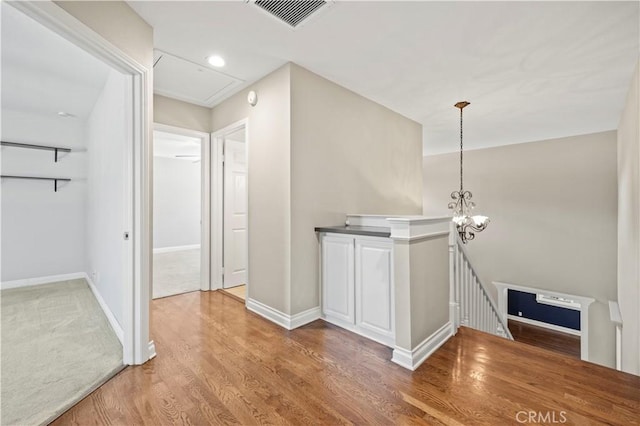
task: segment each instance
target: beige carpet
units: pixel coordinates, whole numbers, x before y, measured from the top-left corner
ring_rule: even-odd
[[[200,249],[190,249],[163,253],[155,253],[153,256],[153,299],[200,290]]]
[[[122,347],[84,279],[1,291],[1,400],[0,425],[36,425],[47,424],[122,369]]]

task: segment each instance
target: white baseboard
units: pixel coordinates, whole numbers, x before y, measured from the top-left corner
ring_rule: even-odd
[[[396,346],[393,351],[392,358],[393,362],[403,367],[413,371],[417,369],[425,360],[452,336],[452,332],[453,328],[451,323],[449,321],[410,351]]]
[[[315,307],[292,316],[281,312],[262,303],[253,299],[248,299],[246,305],[247,309],[275,323],[288,330],[292,330],[315,320],[320,319],[320,307]]]
[[[121,326],[104,300],[98,291],[95,285],[86,273],[85,273],[83,278],[87,281],[88,285],[104,313],[113,330],[121,343],[124,347],[124,332]]]
[[[86,277],[86,273],[82,272],[73,273],[47,276],[31,278],[18,280],[6,281],[0,283],[0,290],[24,287],[59,282],[67,281]]]
[[[515,321],[524,323],[540,327],[573,335],[577,336],[581,336],[581,331],[556,325],[543,322],[527,318],[517,316],[513,315],[508,315],[508,319]]]
[[[321,318],[321,310],[319,306],[304,311],[294,315],[290,317],[290,329],[294,329],[300,327]]]
[[[155,342],[152,340],[151,340],[148,345],[148,360],[150,360],[156,357],[157,353],[156,352]]]
[[[174,246],[172,247],[154,248],[153,251],[154,254],[180,251],[198,249],[201,247],[199,243],[195,245]]]

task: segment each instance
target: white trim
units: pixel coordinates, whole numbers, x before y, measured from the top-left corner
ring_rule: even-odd
[[[541,294],[573,300],[580,304],[580,329],[581,360],[589,361],[589,307],[595,300],[594,298],[563,293],[553,291],[507,283],[495,281],[493,283],[497,289],[498,301],[498,312],[503,318],[507,318],[508,312],[508,290],[512,290],[535,294]]]
[[[395,343],[395,336],[390,336],[381,334],[369,329],[364,329],[353,323],[328,315],[322,315],[322,312],[320,318],[324,321],[342,328],[348,331],[359,335],[393,349]]]
[[[223,138],[212,133],[211,136],[211,150],[210,173],[211,184],[210,189],[210,239],[211,243],[210,258],[209,262],[211,274],[210,285],[211,290],[221,289],[223,286]]]
[[[72,273],[39,277],[0,282],[0,290],[4,290],[46,284],[61,282],[77,279],[85,278],[86,274],[85,272]]]
[[[580,330],[577,330],[544,322],[509,314],[507,317],[510,320],[532,325],[547,329],[577,336],[581,336]]]
[[[129,254],[123,265],[126,270],[124,276],[125,291],[123,325],[124,334],[123,347],[123,364],[141,364],[149,360],[149,310],[151,271],[152,238],[151,173],[153,162],[150,130],[151,70],[134,59],[52,1],[40,1],[36,2],[12,2],[8,3],[51,30],[112,67],[130,76],[132,81],[132,94],[131,98],[132,112],[130,149],[124,162],[129,174],[130,183],[129,188],[127,228],[122,231],[130,231],[131,237],[126,247]]]
[[[156,343],[152,340],[151,340],[148,345],[148,353],[150,354],[150,358],[148,359],[152,359],[155,358],[157,354],[155,344]]]
[[[580,303],[570,300],[563,298],[556,297],[543,294],[536,294],[536,302],[542,304],[575,310],[580,311]]]
[[[428,232],[421,234],[414,235],[410,237],[391,237],[397,241],[408,241],[415,242],[427,239],[435,238],[445,236],[449,237],[449,230],[445,231]]]
[[[619,305],[617,301],[608,301],[611,322],[615,325],[616,329],[616,370],[621,371],[622,369],[622,331],[623,323]]]
[[[181,251],[197,249],[198,249],[202,246],[199,244],[193,244],[195,245],[174,246],[172,247],[154,248],[153,251],[154,254]]]
[[[211,290],[224,288],[224,265],[223,261],[224,253],[224,223],[223,219],[224,215],[223,207],[224,203],[224,136],[244,128],[247,166],[247,206],[251,204],[249,199],[250,153],[250,143],[249,118],[247,117],[230,124],[211,133],[211,228],[211,267],[212,273]],[[247,215],[247,265],[250,265],[249,250],[251,236],[249,227],[251,212],[248,208]],[[247,267],[246,293],[249,294],[251,268]],[[248,306],[249,301],[247,297],[245,304]]]
[[[414,371],[430,356],[452,336],[453,325],[448,322],[420,343],[411,351],[397,346],[394,348],[391,361],[407,369]]]
[[[253,299],[247,299],[246,305],[247,309],[288,330],[291,330],[307,324],[320,318],[321,311],[319,306],[301,312],[292,316],[281,312],[262,303]]]
[[[321,318],[321,308],[318,306],[290,316],[290,329],[294,329],[302,326],[312,322]]]
[[[88,274],[84,273],[83,277],[86,281],[94,296],[100,306],[106,317],[111,327],[121,343],[124,344],[124,332],[122,327],[104,300],[93,282],[90,278]]]
[[[394,240],[403,241],[412,241],[443,236],[449,234],[450,226],[449,227],[450,218],[430,218],[419,216],[413,217],[396,217],[387,219],[390,226],[391,233],[390,238]]]
[[[610,314],[610,319],[614,324],[622,326],[623,322],[622,320],[621,313],[618,302],[616,301],[608,301],[609,310]]]

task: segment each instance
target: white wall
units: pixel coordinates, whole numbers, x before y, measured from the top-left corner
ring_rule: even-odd
[[[74,179],[69,183],[60,185],[58,192],[53,191],[53,182],[3,179],[1,191],[2,243],[1,276],[2,282],[80,272],[84,271],[86,175],[86,157],[84,135],[84,122],[75,118],[64,118],[54,115],[48,116],[2,109],[2,140],[8,141],[69,147],[75,150],[69,154],[60,154],[60,162],[54,163],[54,152],[2,147],[2,174],[70,177]]]
[[[492,223],[468,245],[471,258],[482,280],[491,288],[491,281],[500,281],[596,298],[596,302],[590,306],[589,345],[589,361],[609,366],[615,366],[615,339],[613,326],[609,320],[608,301],[616,298],[617,207],[616,186],[616,131],[601,133],[464,152],[465,188],[473,193],[477,213],[489,216]],[[424,157],[424,214],[446,214],[451,192],[459,187],[459,153]]]
[[[640,76],[640,64],[634,75],[618,129],[618,285],[617,298],[623,319],[622,340],[622,370],[640,376],[640,177]]]
[[[127,78],[116,71],[111,71],[102,93],[98,99],[87,122],[86,133],[88,144],[88,192],[87,215],[87,248],[86,269],[100,294],[118,321],[122,326],[124,293],[127,284],[123,271],[123,265],[125,258],[125,244],[132,244],[123,240],[123,233],[126,229],[125,214],[125,157],[128,135],[127,110],[130,106],[126,99]]]
[[[154,248],[162,248],[200,244],[200,211],[201,162],[195,162],[191,159],[187,160],[162,157],[154,157],[154,221],[153,234]]]

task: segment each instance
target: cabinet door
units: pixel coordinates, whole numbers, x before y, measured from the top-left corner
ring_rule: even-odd
[[[326,235],[322,239],[322,276],[323,314],[354,325],[355,320],[354,283],[354,238]]]
[[[355,262],[356,272],[355,276],[356,292],[356,324],[362,329],[369,330],[382,336],[394,337],[394,301],[392,281],[392,244],[388,241],[357,238],[355,244]]]

